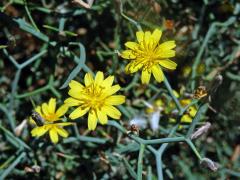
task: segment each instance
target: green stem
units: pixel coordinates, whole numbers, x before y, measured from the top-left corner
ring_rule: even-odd
[[[141,143],[140,148],[138,159],[137,174],[137,180],[142,180],[142,171],[143,167],[142,169],[143,163],[143,158],[145,147],[145,146],[146,145],[142,144]]]
[[[183,115],[188,108],[198,103],[198,101],[199,100],[195,99],[190,102],[192,103],[190,103],[186,106],[183,108],[182,107],[182,111],[178,114],[181,116]]]
[[[29,19],[35,29],[39,32],[40,32],[40,31],[32,17],[30,12],[28,8],[28,6],[26,0],[24,0],[24,6]]]
[[[50,86],[49,89],[56,97],[60,99],[61,98],[61,94],[53,87],[55,86]]]
[[[5,179],[10,172],[12,172],[12,171],[15,167],[18,163],[19,164],[26,155],[26,153],[24,152],[22,152],[10,166],[5,170],[3,172],[0,177],[0,179]]]
[[[128,162],[125,158],[122,158],[124,164],[131,176],[135,179],[137,179],[137,174],[136,173]]]
[[[12,155],[12,156],[8,158],[5,162],[0,165],[0,170],[4,169],[15,159],[15,155]]]
[[[185,137],[181,136],[183,137],[171,137],[156,139],[146,140],[139,137],[135,135],[129,133],[128,136],[140,144],[148,145],[153,144],[169,143],[172,142],[181,142],[185,141]],[[113,126],[122,132],[126,134],[127,134],[127,130],[118,123],[114,121],[110,121],[112,120],[108,121],[108,125]]]
[[[13,132],[15,128],[15,120],[11,114],[10,114],[8,110],[4,105],[0,104],[0,110],[2,110],[6,116],[9,122],[10,126],[12,130]]]
[[[191,80],[192,78],[191,85],[191,89],[193,90],[195,89],[195,85],[196,83],[195,78],[197,74],[197,68],[200,63],[203,54],[209,40],[214,33],[218,31],[216,27],[219,26],[228,26],[235,22],[236,20],[236,18],[234,17],[230,17],[228,20],[222,23],[223,22],[216,22],[212,23],[208,31],[200,48],[197,55],[195,61],[194,59],[194,63],[192,67]]]
[[[163,180],[162,165],[162,159],[160,154],[158,153],[156,153],[155,156],[156,164],[157,168],[157,172],[158,180]]]
[[[19,146],[22,147],[27,148],[25,149],[31,150],[31,149],[25,142],[18,138],[14,135],[8,130],[5,128],[0,124],[0,130],[1,130],[5,133],[12,139],[16,142],[18,143],[15,145],[15,146],[19,148]]]
[[[152,167],[149,165],[147,169],[147,180],[152,180]]]
[[[43,87],[33,91],[26,93],[18,95],[16,95],[16,98],[20,99],[23,98],[31,96],[33,96],[40,93],[45,91],[49,89],[49,86],[47,85]]]
[[[200,120],[200,118],[204,110],[207,108],[208,104],[209,103],[207,103],[200,105],[200,106],[194,118],[193,119],[193,120],[187,133],[186,137],[189,138],[193,132],[195,128],[195,127]]]
[[[50,76],[50,78],[48,84],[40,88],[33,91],[18,95],[16,95],[16,98],[21,99],[21,98],[25,98],[30,96],[34,96],[35,95],[43,92],[47,90],[50,90],[56,97],[60,98],[61,96],[61,95],[54,87],[54,83],[53,76]]]
[[[105,144],[107,141],[107,139],[95,138],[96,137],[82,136],[81,135],[78,137],[70,137],[66,139],[63,140],[63,143],[67,143],[66,144],[78,141],[89,142],[101,144]]]
[[[155,144],[169,143],[172,142],[181,142],[185,141],[185,137],[181,136],[183,137],[178,137],[166,138],[162,138],[156,139],[146,140],[130,134],[129,137],[130,137],[138,142],[146,145]]]
[[[164,77],[164,81],[163,81],[165,86],[167,89],[170,95],[173,99],[173,100],[177,107],[180,113],[181,111],[182,113],[182,105],[181,107],[180,103],[176,97],[173,93],[173,88],[172,90],[171,86],[168,81],[166,77]]]
[[[200,162],[202,159],[202,158],[200,154],[197,150],[195,146],[190,139],[186,139],[187,144],[188,144],[198,158]]]
[[[157,166],[157,170],[158,180],[163,180],[163,169],[162,156],[168,145],[168,143],[163,143],[165,144],[162,144],[158,150],[154,152],[154,153],[156,160]],[[174,126],[171,130],[168,136],[169,137],[170,137],[175,134],[175,133],[179,126],[179,124],[178,124]]]
[[[139,23],[132,19],[126,15],[124,14],[123,9],[123,4],[121,0],[120,1],[120,12],[122,17],[123,17],[134,25],[136,26],[139,31],[142,31],[142,29]]]
[[[131,82],[124,88],[121,89],[126,92],[127,92],[131,89],[136,85],[139,78],[139,74],[136,73],[133,78]]]

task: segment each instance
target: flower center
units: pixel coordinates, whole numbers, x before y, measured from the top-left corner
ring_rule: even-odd
[[[55,121],[60,119],[59,118],[56,114],[52,113],[50,114],[48,114],[48,115],[44,117],[44,119],[51,122],[51,121]]]
[[[147,69],[152,67],[153,65],[158,64],[158,59],[156,51],[157,47],[158,46],[148,46],[147,48],[145,44],[144,46],[141,46],[137,49],[133,50],[133,53],[136,57],[136,62],[135,66],[139,65],[137,64],[141,64],[143,65],[143,69]]]
[[[92,109],[97,110],[95,109],[100,109],[104,104],[106,97],[105,95],[104,97],[103,89],[104,91],[105,87],[103,87],[100,85],[93,83],[87,87],[86,88],[86,93],[85,91],[86,98],[85,100],[86,106],[91,108]]]

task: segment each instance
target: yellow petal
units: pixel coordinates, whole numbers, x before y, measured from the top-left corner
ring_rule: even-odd
[[[56,128],[57,130],[57,128],[53,126],[50,130],[49,133],[51,141],[55,144],[58,142],[58,134]]]
[[[164,79],[164,75],[159,65],[156,65],[152,67],[152,72],[154,77],[158,82],[162,82]]]
[[[102,112],[104,111],[97,110],[97,116],[101,124],[107,124],[108,119],[106,113]]]
[[[54,98],[50,98],[48,105],[48,112],[51,113],[55,113],[56,105],[56,99]]]
[[[79,89],[77,90],[84,88],[84,86],[80,83],[74,80],[71,80],[69,84],[69,87],[73,89]]]
[[[175,123],[177,120],[174,118],[169,118],[169,122],[171,122]]]
[[[133,53],[133,51],[131,50],[125,50],[121,53],[121,57],[125,59],[135,59],[136,57]]]
[[[35,111],[41,115],[42,117],[43,115],[41,110],[41,106],[37,106],[35,109]]]
[[[98,71],[95,78],[95,83],[101,85],[103,81],[104,77],[103,72],[99,71]]]
[[[109,96],[115,93],[120,90],[121,87],[119,85],[115,85],[111,87],[106,89],[104,92],[105,97],[106,96]]]
[[[159,45],[156,51],[156,54],[158,58],[167,58],[174,57],[175,55],[175,50],[171,50],[176,46],[175,41],[168,41],[166,42],[165,42]]]
[[[186,114],[181,117],[181,122],[188,123],[192,122],[192,120],[191,116],[190,116]]]
[[[180,97],[179,93],[175,90],[173,90],[173,93],[175,97],[179,98]],[[182,100],[180,102],[183,106],[182,101]]]
[[[63,102],[68,106],[77,106],[83,103],[81,102],[83,101],[77,100],[79,99],[71,98],[72,97],[68,98]]]
[[[162,35],[162,31],[158,29],[155,29],[153,33],[152,32],[152,37],[157,45],[158,41],[159,42]]]
[[[151,71],[145,70],[143,70],[141,76],[142,85],[143,84],[148,84],[150,80],[151,75]]]
[[[90,111],[88,115],[88,129],[91,130],[95,130],[97,123],[97,117],[95,113],[93,112],[95,111]]]
[[[193,106],[189,107],[189,110],[188,110],[191,117],[194,117],[196,115],[197,111],[195,107]]]
[[[126,73],[128,74],[133,73],[131,70],[132,62],[130,62],[130,63],[126,65],[125,70]],[[136,72],[136,71],[135,70],[135,72]]]
[[[109,76],[103,81],[102,86],[105,87],[111,87],[113,83],[114,79],[114,76]]]
[[[132,50],[137,49],[138,49],[139,45],[137,43],[133,42],[126,42],[125,45],[126,47],[132,49]]]
[[[105,101],[106,104],[111,105],[119,105],[124,103],[125,101],[125,96],[121,95],[115,95],[108,97]]]
[[[176,53],[175,50],[171,50],[161,51],[160,49],[160,53],[157,53],[157,57],[160,58],[169,58],[174,57]]]
[[[132,61],[133,62],[131,62],[128,64],[127,65],[125,68],[126,73],[134,73],[138,71],[138,70],[142,68],[143,64],[144,63],[138,63],[138,64]]]
[[[151,35],[150,31],[146,31],[144,35],[144,41],[146,46],[144,47],[148,47],[150,45],[151,41]]]
[[[77,99],[81,99],[81,94],[82,94],[80,90],[78,89],[70,89],[68,92],[69,96],[70,96]]]
[[[142,31],[138,31],[137,33],[136,31],[136,36],[139,43],[142,43],[144,38],[144,32]]]
[[[65,138],[68,137],[68,133],[65,129],[58,127],[56,127],[57,133],[61,136]]]
[[[71,122],[64,122],[62,123],[55,123],[55,125],[60,126],[67,126],[75,124]]]
[[[175,47],[176,47],[175,41],[167,41],[159,45],[159,48],[163,51],[169,50],[174,48]]]
[[[84,76],[84,80],[85,86],[88,86],[94,82],[93,77],[91,73],[86,73],[85,78]]]
[[[107,115],[114,119],[120,119],[121,115],[121,113],[118,109],[113,106],[108,105],[104,105],[106,106],[103,106],[102,111],[106,112]]]
[[[181,99],[180,102],[182,106],[186,106],[191,103],[191,99]]]
[[[45,116],[48,116],[49,112],[47,103],[43,103],[42,106],[42,111]]]
[[[36,127],[31,131],[31,135],[34,137],[35,136],[39,137],[43,135],[49,130],[49,126],[45,125],[40,127]]]
[[[68,116],[72,119],[75,119],[80,117],[84,115],[88,112],[90,108],[89,107],[85,108],[81,106],[77,108]]]
[[[177,65],[176,63],[168,59],[164,59],[166,60],[159,60],[159,64],[165,68],[173,70],[176,69]]]
[[[69,107],[67,104],[64,104],[58,108],[56,112],[56,115],[59,117],[63,116],[67,111]]]

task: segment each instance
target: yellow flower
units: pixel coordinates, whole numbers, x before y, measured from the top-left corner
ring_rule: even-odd
[[[40,106],[36,106],[35,110],[44,120],[43,124],[44,125],[35,127],[31,132],[32,136],[35,137],[39,137],[43,135],[47,132],[49,131],[50,138],[53,143],[57,143],[59,139],[58,136],[59,135],[65,138],[68,137],[68,132],[61,127],[71,125],[74,123],[65,122],[61,123],[55,123],[55,121],[57,121],[61,120],[61,117],[67,112],[68,108],[68,106],[67,105],[63,105],[56,110],[56,100],[55,98],[51,98],[48,103],[44,103]],[[30,118],[30,121],[33,122],[33,120],[34,119]]]
[[[114,95],[120,88],[119,84],[112,86],[114,80],[114,76],[110,76],[104,79],[103,72],[98,71],[94,80],[92,76],[89,72],[85,75],[84,80],[85,86],[80,83],[76,81],[72,80],[69,84],[70,89],[68,93],[71,97],[66,99],[65,102],[68,106],[80,106],[74,110],[69,116],[72,120],[80,117],[88,113],[88,130],[95,130],[97,123],[97,119],[102,124],[107,124],[108,120],[108,116],[114,119],[120,119],[121,114],[119,110],[113,106],[115,105],[119,105],[125,102],[125,96],[121,95]]]
[[[191,123],[194,116],[196,115],[197,111],[196,106],[192,105],[194,106],[190,106],[186,112],[181,118],[181,122],[184,123]],[[180,99],[180,104],[184,107],[190,104],[192,100],[193,99],[187,98],[183,99]],[[174,95],[178,98],[180,97],[179,93],[177,91],[173,90]],[[182,94],[184,93],[180,91],[180,94]]]
[[[188,66],[184,66],[182,70],[182,73],[183,77],[187,78],[190,74],[192,70],[192,67],[187,65]],[[200,63],[197,67],[197,75],[200,75],[204,73],[206,68],[205,69],[205,65],[201,63],[201,65]]]
[[[164,114],[169,115],[175,110],[176,110],[176,106],[174,102],[172,100],[169,102],[166,101],[166,98],[165,100],[163,96],[161,99],[157,99],[154,103],[154,104],[153,108],[149,108],[147,109],[147,113],[152,113],[154,110],[155,107],[155,109],[158,108],[162,108]],[[195,105],[193,105],[188,108],[186,112],[181,118],[181,123],[191,123],[193,119],[197,112],[197,109]],[[187,98],[183,99],[181,99],[179,100],[180,104],[184,107],[190,104],[192,100],[193,99]],[[180,90],[180,95],[177,91],[173,90],[173,94],[177,97],[175,98],[180,98],[180,96],[182,93]],[[176,119],[172,118],[169,118],[170,122],[176,122]],[[180,126],[179,125],[180,129],[182,128],[181,124]]]
[[[187,114],[184,114],[181,118],[181,122],[186,123],[191,123],[192,121],[192,120],[196,114],[197,112],[197,110],[195,106],[190,106],[188,110],[187,109]]]
[[[152,34],[148,31],[144,32],[139,30],[136,34],[138,43],[134,42],[126,42],[125,45],[128,49],[123,51],[121,54],[122,58],[130,60],[130,62],[125,68],[126,73],[134,73],[139,70],[142,69],[141,79],[143,84],[149,84],[150,79],[152,73],[154,77],[158,82],[162,82],[164,80],[164,76],[161,66],[167,69],[172,70],[176,69],[177,64],[168,59],[175,56],[175,50],[172,49],[176,46],[175,41],[167,41],[161,44],[159,44],[160,39],[162,34],[162,31],[156,28]]]

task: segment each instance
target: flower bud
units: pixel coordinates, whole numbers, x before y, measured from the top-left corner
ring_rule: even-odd
[[[198,129],[191,135],[191,139],[196,139],[202,135],[208,132],[209,128],[211,127],[211,123],[207,122],[208,123],[204,123],[206,124],[204,125]]]
[[[20,136],[22,132],[22,131],[26,125],[27,124],[27,120],[26,119],[22,121],[14,130],[14,132],[16,136]]]
[[[202,165],[206,167],[215,172],[216,171],[218,170],[219,166],[219,164],[215,162],[208,158],[203,158],[200,163]]]

